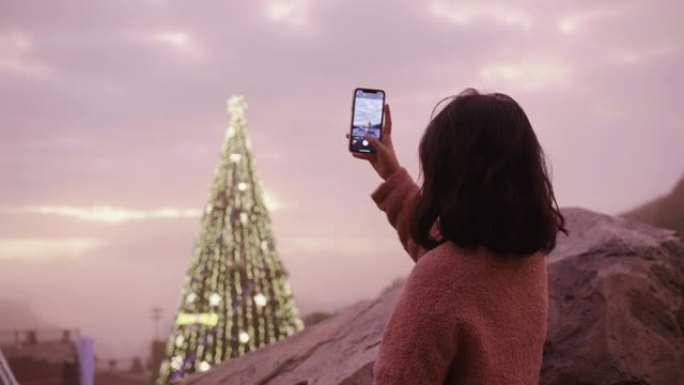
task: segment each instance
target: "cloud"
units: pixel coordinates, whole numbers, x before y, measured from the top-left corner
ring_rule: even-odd
[[[309,1],[305,0],[275,0],[269,2],[266,8],[267,16],[272,20],[285,23],[296,26],[304,25],[308,21],[309,5]]]
[[[152,33],[151,39],[154,42],[162,44],[174,50],[174,51],[194,59],[202,59],[202,54],[196,41],[192,39],[189,33],[182,31],[164,31],[162,32],[158,32]]]
[[[189,44],[189,37],[187,33],[183,32],[161,32],[153,35],[153,39],[160,42],[167,44],[180,49],[185,49]]]
[[[31,59],[30,56],[32,47],[32,43],[29,37],[25,34],[17,32],[8,32],[10,33],[0,34],[0,70],[7,70],[21,73],[43,75],[49,74],[52,71],[48,67]]]
[[[484,20],[493,20],[501,24],[525,29],[529,29],[532,23],[531,16],[525,11],[500,2],[472,2],[454,1],[436,0],[431,3],[430,9],[431,13],[436,16],[458,24],[465,25]]]
[[[605,8],[589,9],[582,12],[577,12],[561,17],[556,24],[557,29],[564,34],[573,34],[581,31],[589,23],[594,23],[609,18],[617,17],[626,15],[624,7],[612,7],[610,8]]]
[[[634,64],[648,60],[661,58],[679,53],[683,51],[682,47],[672,43],[662,43],[662,44],[646,47],[636,47],[614,48],[606,50],[607,59],[611,62],[630,64]]]
[[[94,251],[102,247],[104,242],[100,239],[96,238],[75,238],[55,239],[33,238],[26,238],[24,239],[0,239],[0,260],[25,259],[44,259],[64,257],[78,257]]]
[[[77,207],[73,206],[27,206],[12,211],[19,213],[31,213],[62,216],[90,222],[98,222],[112,224],[118,224],[135,221],[155,219],[195,218],[201,216],[201,210],[195,209],[162,208],[151,210],[137,210],[104,206]]]
[[[203,211],[199,209],[185,209],[169,207],[147,210],[139,210],[100,205],[82,207],[63,205],[35,205],[16,208],[5,208],[0,211],[7,213],[20,214],[32,214],[55,215],[90,222],[96,222],[110,224],[121,224],[130,222],[154,219],[169,219],[192,218],[200,217]],[[268,210],[272,212],[292,207],[292,204],[283,203],[273,194],[266,189],[263,193],[263,200]]]
[[[480,75],[482,79],[491,84],[497,86],[513,86],[522,88],[528,90],[535,90],[543,88],[556,87],[562,87],[567,85],[570,72],[570,66],[559,61],[553,60],[530,60],[530,61],[518,63],[514,62],[506,63],[498,63],[487,65],[481,69]]]
[[[264,203],[268,210],[272,212],[281,210],[285,208],[290,208],[295,205],[292,203],[284,203],[272,193],[267,190],[263,190],[263,197]]]

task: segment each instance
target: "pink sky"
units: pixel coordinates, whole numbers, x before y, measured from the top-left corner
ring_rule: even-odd
[[[368,197],[379,181],[366,164],[348,156],[344,134],[348,128],[352,90],[358,86],[385,88],[394,114],[395,146],[404,165],[417,177],[417,143],[435,102],[468,86],[509,93],[525,108],[551,161],[559,204],[617,214],[669,190],[684,172],[681,91],[684,87],[683,3],[679,1],[445,1],[318,1],[297,0],[247,1],[46,1],[4,0],[0,16],[0,300],[26,303],[45,320],[96,336],[103,355],[126,355],[143,352],[153,331],[148,308],[165,307],[165,323],[169,325],[199,225],[194,212],[204,206],[226,124],[225,101],[233,93],[245,94],[249,105],[248,120],[257,163],[271,201],[275,235],[301,311],[330,310],[376,294],[392,280],[409,272],[411,264],[382,215]]]

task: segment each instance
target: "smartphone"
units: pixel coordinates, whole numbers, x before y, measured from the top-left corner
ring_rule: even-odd
[[[382,128],[384,121],[384,115],[383,110],[385,102],[385,93],[383,90],[362,88],[356,88],[354,91],[352,107],[352,117],[349,146],[349,151],[359,153],[375,153],[376,151],[364,137],[370,135],[380,139],[382,138]]]

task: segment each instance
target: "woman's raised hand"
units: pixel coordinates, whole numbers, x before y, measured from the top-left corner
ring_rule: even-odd
[[[368,160],[374,169],[382,179],[386,179],[400,168],[398,160],[393,147],[391,134],[392,130],[392,124],[390,108],[386,103],[383,110],[384,116],[384,121],[381,140],[369,135],[364,136],[376,151],[376,153],[351,153],[356,158]],[[349,139],[349,133],[345,136]]]

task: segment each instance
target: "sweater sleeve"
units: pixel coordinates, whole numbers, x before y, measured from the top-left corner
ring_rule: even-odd
[[[418,186],[413,182],[406,169],[400,168],[387,178],[371,195],[372,198],[378,207],[385,212],[390,223],[395,229],[404,248],[415,262],[427,251],[415,242],[411,237],[410,232],[410,218],[419,190]]]
[[[458,342],[457,340],[459,323],[453,315],[453,308],[447,298],[446,289],[443,285],[443,270],[431,262],[433,254],[426,254],[414,267],[406,282],[401,295],[386,325],[378,355],[373,368],[373,385],[442,385],[447,377],[456,358]]]

